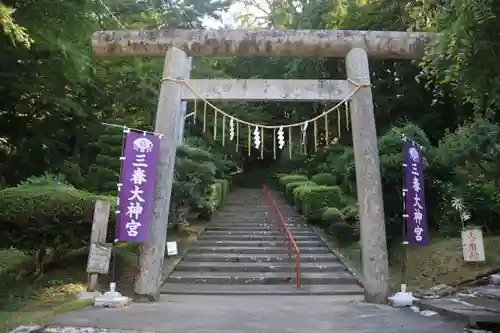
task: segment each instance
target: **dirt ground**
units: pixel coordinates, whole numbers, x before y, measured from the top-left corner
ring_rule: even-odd
[[[434,239],[428,248],[408,246],[407,263],[408,289],[413,290],[426,289],[438,284],[457,285],[465,281],[500,269],[500,237],[484,237],[486,263],[466,263],[463,258],[461,238]],[[391,272],[392,287],[395,290],[399,289],[399,285],[404,281],[404,249],[397,249],[397,253],[390,268]],[[360,269],[361,263],[359,244],[357,244],[348,248],[342,249],[343,254]]]

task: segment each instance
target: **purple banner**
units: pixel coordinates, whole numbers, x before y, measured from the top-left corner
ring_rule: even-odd
[[[407,240],[409,244],[425,246],[429,246],[429,238],[427,220],[427,214],[425,202],[423,168],[423,158],[421,150],[410,142],[406,141],[404,144],[404,172],[405,212],[406,222]]]
[[[125,141],[124,158],[122,166],[120,181],[121,185],[119,189],[119,213],[117,217],[116,233],[118,241],[129,242],[144,242],[148,240],[150,229],[150,222],[152,218],[153,204],[155,193],[155,188],[159,151],[160,140],[158,136],[151,134],[130,131],[127,135]]]

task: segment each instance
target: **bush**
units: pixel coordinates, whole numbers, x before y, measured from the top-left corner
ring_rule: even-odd
[[[304,181],[308,180],[308,177],[304,175],[294,174],[290,175],[287,175],[283,176],[279,179],[279,183],[281,187],[282,190],[284,191],[287,184],[290,183],[300,181]]]
[[[306,180],[304,181],[299,181],[293,182],[286,184],[285,189],[285,193],[284,191],[285,199],[290,202],[289,203],[293,204],[293,200],[294,200],[293,196],[293,192],[295,188],[302,186],[312,186],[316,185],[315,183],[311,181]]]
[[[335,238],[340,246],[344,246],[349,245],[358,240],[359,240],[359,235],[353,227],[353,226],[348,223],[344,221],[340,221],[337,223],[335,223],[329,226],[328,230]]]
[[[299,213],[303,213],[303,204],[302,200],[309,186],[318,186],[316,185],[308,185],[306,186],[302,186],[296,187],[293,191],[293,203],[295,207]]]
[[[120,128],[103,126],[101,129],[102,131],[96,141],[90,145],[90,151],[95,151],[97,154],[89,167],[87,174],[84,176],[85,180],[82,184],[82,188],[93,193],[105,193],[111,195],[117,195],[117,184],[119,180],[121,164],[120,157],[122,153],[123,139],[123,130]]]
[[[328,207],[323,210],[321,221],[321,227],[326,230],[335,237],[339,245],[343,246],[351,244],[359,239],[359,224],[357,218],[357,207],[348,206],[341,210],[335,207]],[[346,220],[347,217],[350,220]]]
[[[209,220],[214,212],[219,208],[228,195],[230,190],[230,182],[226,179],[217,179],[214,184],[211,185],[209,193],[201,199],[200,203],[198,206],[198,217],[203,220]]]
[[[336,177],[329,173],[318,173],[311,177],[311,180],[318,185],[321,185],[332,186],[336,185]]]
[[[230,189],[229,175],[238,170],[238,165],[227,159],[225,155],[219,153],[207,151],[207,147],[196,147],[201,143],[191,139],[177,149],[177,153],[175,167],[175,177],[173,185],[172,196],[170,207],[170,215],[173,225],[184,224],[193,212],[204,219],[209,219],[213,213],[227,196]]]
[[[328,226],[335,224],[341,221],[342,221],[342,215],[341,211],[337,208],[333,207],[328,207],[326,208],[325,208],[322,214],[321,219],[323,225]]]
[[[303,213],[311,222],[320,221],[323,212],[326,207],[332,207],[341,208],[344,204],[340,188],[336,186],[321,186],[310,186],[305,189],[301,199]]]
[[[217,179],[214,185],[218,188],[220,188],[221,189],[217,191],[220,191],[220,203],[221,203],[226,199],[229,194],[230,190],[230,184],[229,180],[225,179]]]
[[[203,206],[202,198],[210,189],[215,180],[216,168],[213,156],[209,153],[201,149],[187,145],[178,147],[175,163],[174,181],[173,181],[169,215],[169,225],[174,226],[186,223],[188,217],[194,209],[195,212],[199,206]]]
[[[64,174],[52,174],[47,172],[42,176],[33,176],[29,177],[24,181],[20,182],[19,187],[32,186],[43,186],[58,187],[60,186],[68,188],[74,188],[70,183],[66,181]]]
[[[72,250],[89,245],[93,218],[94,206],[96,199],[108,200],[115,206],[116,198],[100,196],[65,186],[21,185],[23,186],[8,188],[0,191],[0,230],[2,237],[0,246],[4,248],[13,247],[33,256],[34,269],[39,273],[43,271],[43,265],[49,261],[60,257]],[[112,240],[115,229],[114,214],[111,213],[108,238]],[[45,255],[50,248],[51,258]],[[117,207],[113,207],[110,211],[114,211]]]
[[[185,144],[183,145],[178,147],[177,150],[176,157],[181,158],[182,158],[186,157],[197,161],[210,162],[214,162],[214,157],[211,153],[199,148]]]
[[[358,213],[358,207],[353,205],[348,205],[341,210],[342,218],[345,221],[354,221],[359,219]]]
[[[238,164],[232,161],[224,159],[220,160],[216,160],[215,162],[216,168],[216,177],[221,178],[229,177],[232,174],[236,173],[239,169]]]

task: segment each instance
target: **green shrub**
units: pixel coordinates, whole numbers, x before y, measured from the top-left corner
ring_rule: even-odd
[[[215,185],[218,187],[220,187],[221,199],[221,204],[225,199],[226,201],[228,194],[229,196],[230,188],[230,184],[229,180],[225,179],[218,179],[215,181]]]
[[[278,173],[276,174],[275,174],[273,178],[277,179],[278,180],[283,177],[288,175],[290,174],[284,173]]]
[[[344,246],[349,245],[358,240],[359,240],[359,234],[356,233],[354,226],[344,221],[340,221],[337,223],[331,224],[328,229],[330,233],[334,236],[340,246]]]
[[[123,139],[123,130],[120,128],[103,126],[97,140],[90,145],[90,150],[96,152],[97,154],[88,169],[88,171],[84,176],[85,181],[81,184],[82,188],[93,193],[105,193],[111,195],[116,195],[118,194],[116,185],[119,181],[121,164],[120,157],[122,153]]]
[[[219,208],[228,195],[230,190],[230,182],[226,179],[217,179],[214,184],[211,185],[209,192],[206,196],[202,197],[198,206],[198,218],[205,220],[209,220],[214,212]]]
[[[187,218],[193,211],[196,212],[205,205],[204,196],[211,191],[211,187],[215,181],[216,167],[213,156],[208,152],[202,149],[184,144],[178,148],[175,164],[174,180],[172,186],[172,195],[170,204],[169,219],[170,226],[175,226],[185,222]]]
[[[344,220],[343,213],[338,208],[332,207],[328,207],[323,210],[321,221],[321,226],[334,236],[339,244],[343,246],[353,243],[356,239],[359,240],[359,230],[358,225],[355,220],[354,223],[350,223]]]
[[[341,208],[344,204],[340,188],[336,186],[321,186],[311,186],[306,188],[301,197],[303,213],[311,222],[320,221],[323,210],[327,207],[332,207]]]
[[[327,225],[329,226],[342,221],[342,215],[341,211],[337,208],[333,207],[328,207],[324,209],[322,214],[321,219],[323,225]]]
[[[34,255],[34,261],[36,269],[42,269],[47,258],[45,254],[50,248],[52,257],[62,256],[71,250],[83,247],[89,244],[93,218],[94,207],[96,199],[107,200],[112,203],[111,213],[116,209],[116,198],[95,195],[66,186],[23,185],[18,187],[12,187],[0,191],[0,232],[2,236],[0,247],[5,248],[14,247],[28,254]],[[112,241],[115,230],[115,223],[114,214],[110,214],[110,223],[108,227],[108,240]]]
[[[290,203],[293,204],[293,192],[295,188],[302,186],[312,186],[316,185],[314,182],[306,180],[302,180],[304,181],[299,181],[293,182],[286,184],[285,189],[284,195],[286,200]]]
[[[311,177],[311,180],[315,183],[319,185],[333,186],[336,185],[336,180],[335,176],[329,173],[318,173]]]
[[[309,185],[307,186],[300,186],[294,189],[293,192],[293,203],[295,207],[299,213],[303,213],[303,204],[302,200],[309,186],[318,186],[316,185]]]
[[[172,196],[170,207],[170,215],[174,225],[185,222],[188,216],[192,213],[198,214],[201,218],[209,219],[213,213],[220,205],[227,196],[230,190],[230,174],[234,173],[238,168],[237,164],[229,160],[222,154],[208,151],[204,148],[194,146],[199,143],[194,140],[187,140],[186,143],[178,148],[175,165],[175,177],[173,185]],[[188,141],[192,141],[190,145]]]
[[[300,181],[304,181],[308,180],[307,176],[303,175],[295,174],[290,174],[292,175],[287,175],[283,176],[279,179],[279,183],[281,187],[282,188],[280,189],[284,191],[287,184],[290,183]]]
[[[216,167],[216,177],[221,178],[229,177],[232,174],[236,173],[239,169],[238,164],[232,161],[224,159],[216,159],[215,163]]]
[[[183,145],[178,147],[176,157],[181,158],[186,157],[192,159],[192,160],[208,162],[214,162],[214,156],[209,152],[203,149],[202,149],[186,144]]]
[[[359,223],[358,206],[348,205],[340,211],[337,210],[341,215],[338,223],[333,223],[328,226],[328,231],[333,234],[340,246],[349,245],[359,240],[360,236]],[[327,208],[328,210],[332,208]]]
[[[19,187],[32,186],[48,186],[55,187],[60,186],[74,188],[70,183],[66,181],[64,174],[52,174],[47,172],[42,176],[33,176],[29,177],[24,181],[20,182]]]
[[[359,219],[358,216],[358,208],[357,206],[349,205],[345,207],[341,210],[342,217],[342,221],[343,220],[349,223],[357,221]]]

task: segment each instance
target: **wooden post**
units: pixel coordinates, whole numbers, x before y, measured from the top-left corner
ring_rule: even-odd
[[[139,274],[134,285],[134,293],[137,300],[157,301],[159,297],[159,291],[162,278],[162,268],[165,252],[167,227],[173,179],[174,167],[177,144],[178,126],[181,115],[181,107],[182,85],[166,80],[161,83],[159,101],[156,115],[155,132],[163,135],[161,142],[157,174],[155,199],[153,207],[153,215],[150,226],[150,233],[149,240],[139,246]],[[182,51],[176,48],[172,48],[166,51],[163,78],[184,78],[187,61],[187,55]]]
[[[106,241],[107,231],[109,219],[110,207],[110,202],[107,201],[97,200],[95,205],[92,228],[91,235],[91,245],[89,251],[89,257],[87,267],[87,272],[91,268],[93,260],[94,260],[93,256],[92,247],[93,244],[101,245],[105,245]],[[91,292],[96,291],[96,288],[98,280],[98,274],[91,272],[88,278],[88,291]],[[108,263],[109,266],[109,260]]]
[[[388,257],[385,226],[383,201],[377,140],[371,88],[367,86],[360,89],[353,97],[350,102],[351,121],[353,137],[353,143],[356,169],[357,191],[359,208],[363,274],[366,280],[365,289],[365,301],[372,303],[386,303],[389,293],[389,280]],[[370,74],[367,54],[364,49],[354,48],[347,54],[346,61],[347,77],[355,83],[365,85],[370,85]],[[357,88],[353,84],[352,89]]]

